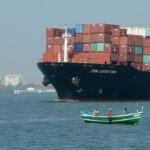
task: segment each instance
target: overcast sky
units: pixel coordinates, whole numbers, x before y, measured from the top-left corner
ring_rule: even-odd
[[[45,27],[64,27],[65,24],[71,27],[78,23],[102,23],[119,24],[123,26],[141,26],[150,27],[150,0],[0,0],[0,75],[9,74],[22,74],[25,82],[30,83],[28,82],[40,83],[42,80],[42,76],[41,72],[37,68],[36,64],[44,51],[45,51]]]

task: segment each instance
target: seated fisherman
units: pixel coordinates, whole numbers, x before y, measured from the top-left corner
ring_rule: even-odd
[[[98,109],[95,109],[93,112],[93,116],[99,116],[99,112]]]

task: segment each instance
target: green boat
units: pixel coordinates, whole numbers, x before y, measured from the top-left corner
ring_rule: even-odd
[[[115,115],[111,117],[107,116],[100,116],[102,115],[96,116],[92,116],[94,115],[90,112],[81,112],[81,119],[82,119],[86,122],[101,123],[107,123],[118,124],[116,123],[121,124],[138,124],[140,120],[141,117],[141,113],[142,115],[143,111],[137,111],[137,112],[125,114],[119,115]]]

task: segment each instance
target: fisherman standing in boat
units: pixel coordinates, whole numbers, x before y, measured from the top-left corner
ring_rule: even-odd
[[[112,108],[109,108],[108,112],[107,113],[108,118],[109,122],[112,122]]]
[[[123,111],[124,114],[128,114],[129,113],[126,107],[125,107]]]
[[[93,112],[93,116],[99,116],[99,112],[98,109],[95,109]]]

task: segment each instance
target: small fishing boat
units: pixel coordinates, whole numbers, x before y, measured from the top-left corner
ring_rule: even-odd
[[[115,115],[110,117],[108,116],[100,116],[102,115],[94,116],[93,115],[91,112],[81,112],[81,119],[82,119],[86,122],[102,123],[113,123],[114,125],[114,123],[118,124],[116,123],[121,124],[138,124],[140,120],[141,116],[142,112],[143,114],[143,109],[142,107],[142,111],[138,111],[133,113],[124,114],[120,115]]]

